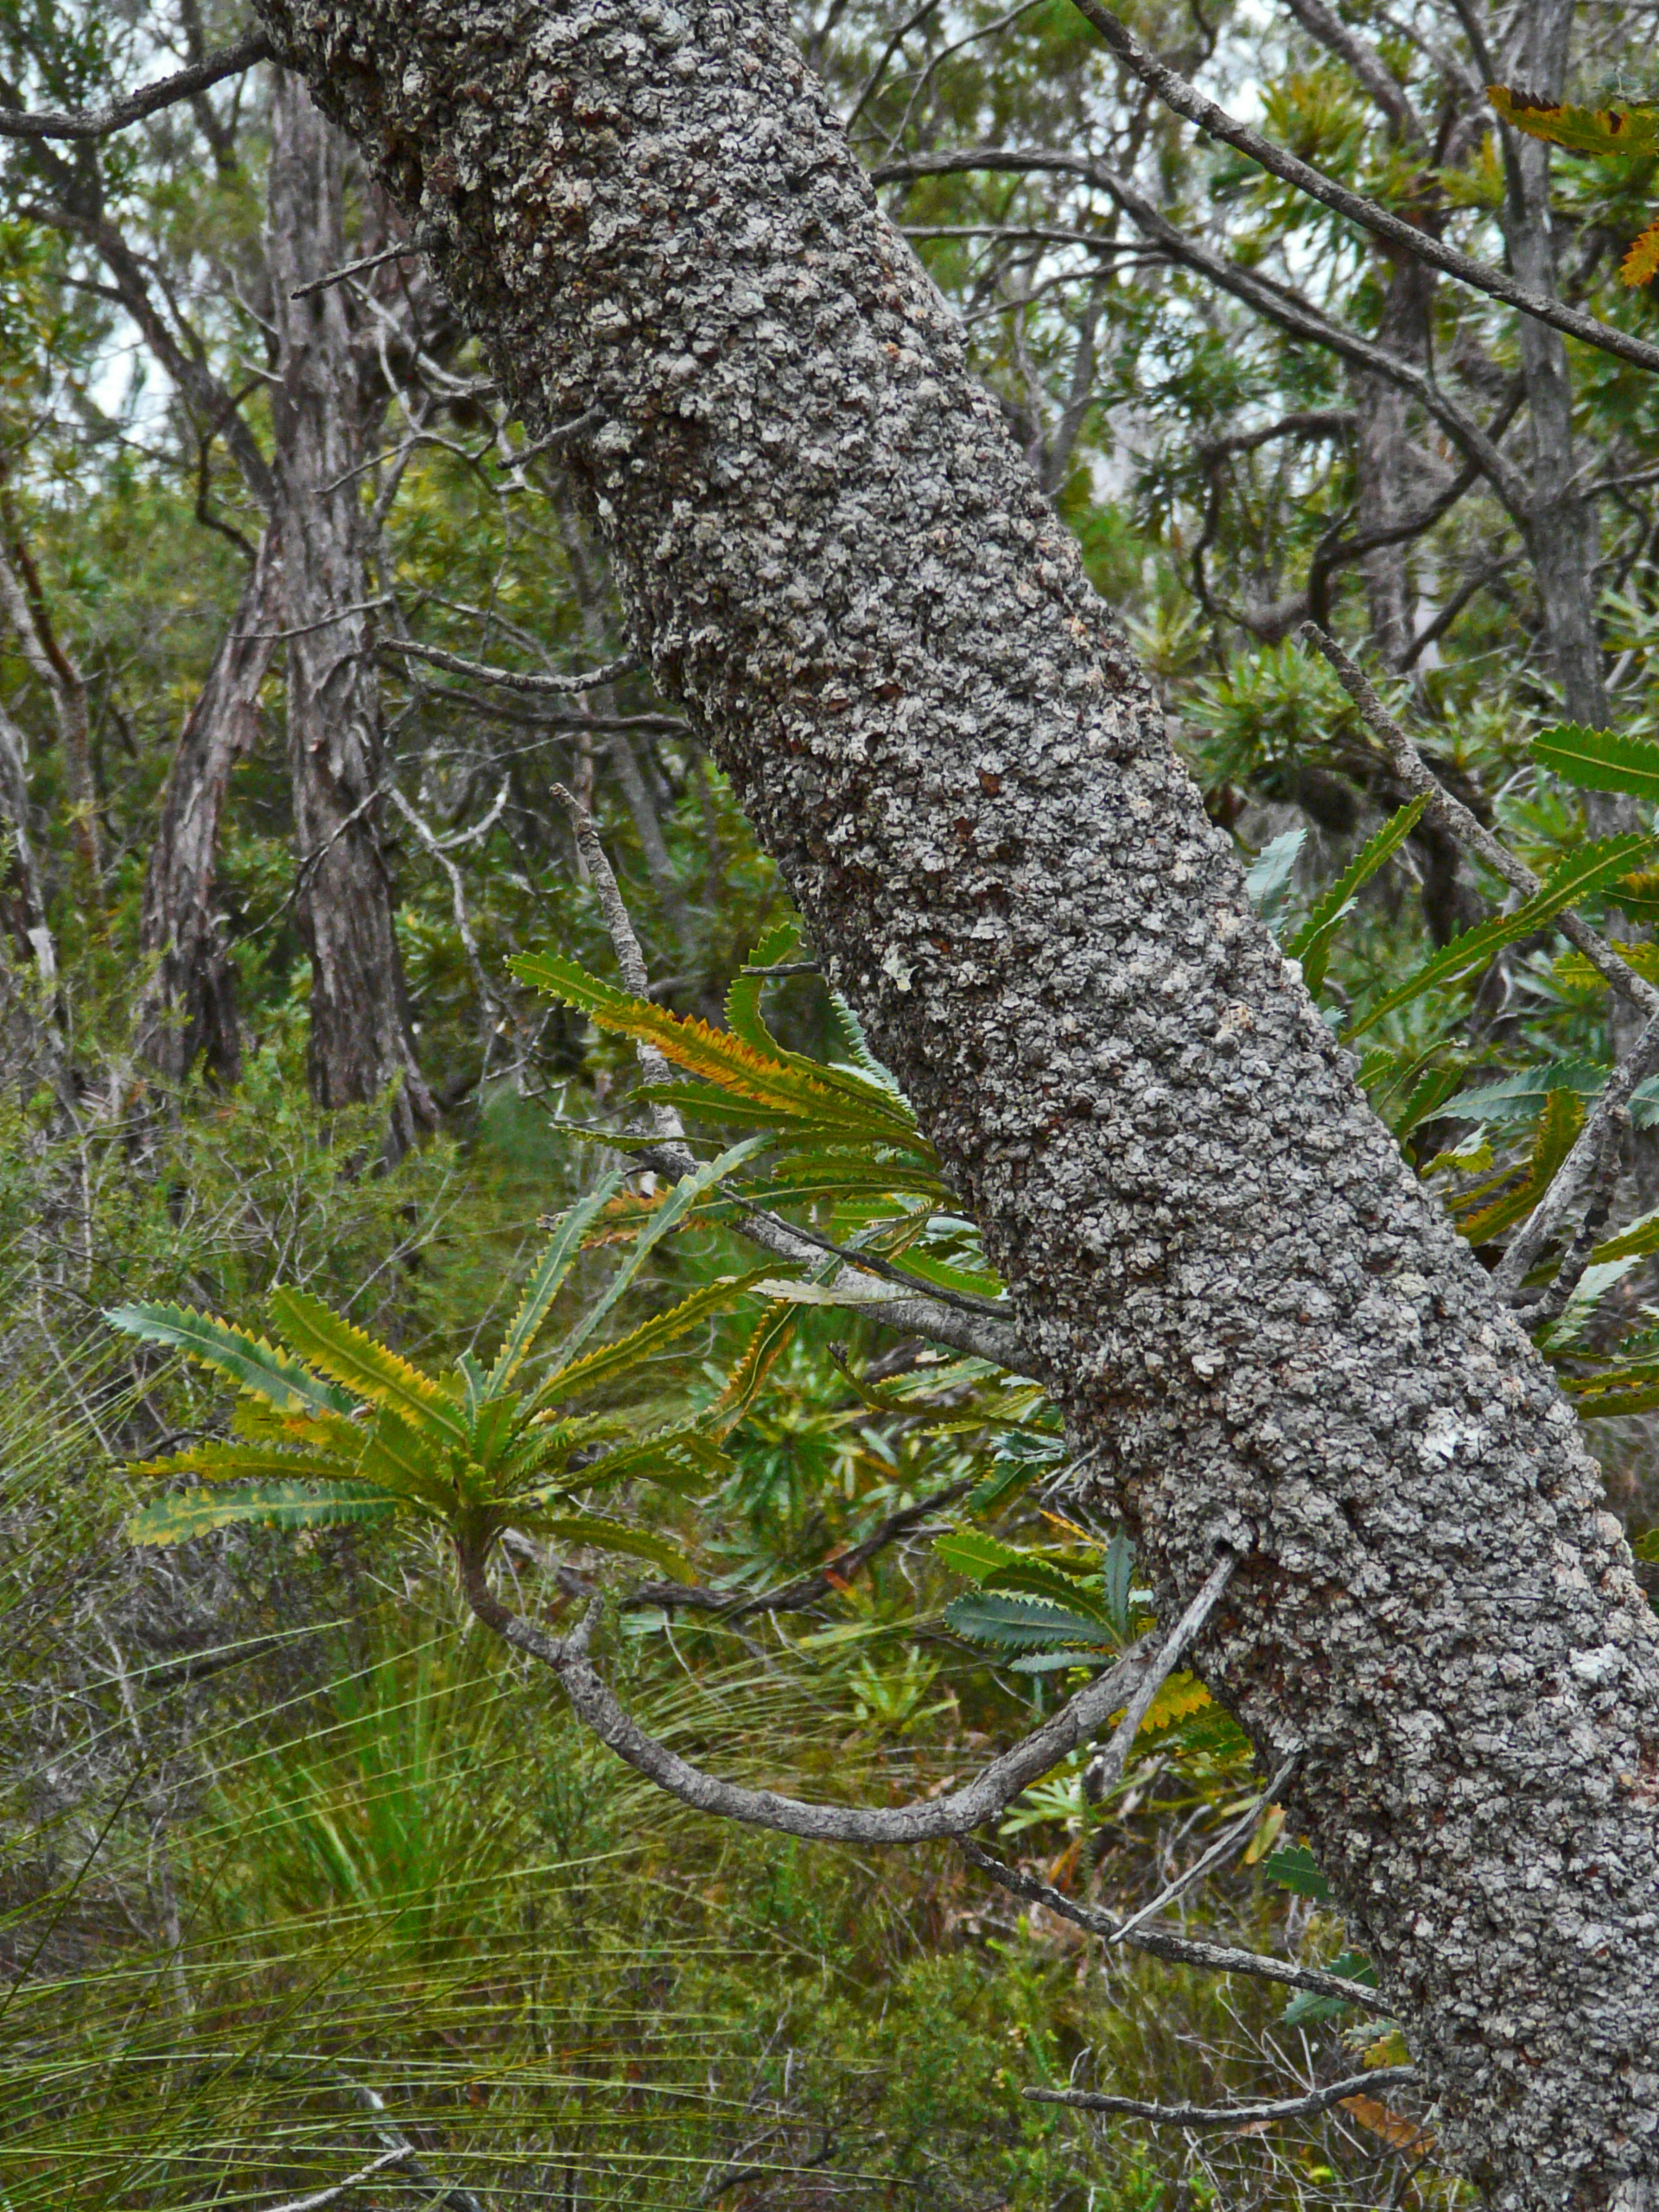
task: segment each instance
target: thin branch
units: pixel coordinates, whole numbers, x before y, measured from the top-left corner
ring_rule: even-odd
[[[890,1516],[869,1536],[775,1592],[757,1594],[710,1589],[672,1582],[646,1584],[630,1592],[624,1602],[629,1609],[650,1605],[664,1610],[686,1609],[715,1614],[734,1624],[760,1615],[809,1610],[893,1541],[925,1522],[931,1516],[953,1504],[975,1485],[971,1476]]]
[[[1069,1701],[1052,1719],[985,1768],[969,1785],[948,1795],[900,1808],[868,1808],[797,1800],[724,1781],[699,1769],[641,1730],[592,1664],[588,1652],[598,1607],[590,1606],[578,1627],[565,1637],[550,1637],[505,1606],[490,1586],[481,1551],[457,1543],[462,1590],[478,1619],[510,1645],[555,1672],[579,1719],[620,1758],[660,1789],[698,1811],[812,1840],[893,1846],[963,1834],[997,1816],[1016,1796],[1093,1736],[1142,1680],[1147,1639],[1142,1639]],[[1230,1556],[1216,1573],[1231,1572]]]
[[[391,262],[412,257],[426,251],[423,244],[412,240],[391,245],[345,264],[292,290],[289,295],[291,301],[298,302],[332,288],[337,284]]]
[[[1237,1564],[1236,1554],[1226,1553],[1177,1623],[1147,1671],[1107,1746],[1090,1762],[1084,1776],[1084,1790],[1093,1802],[1099,1802],[1121,1777],[1133,1745],[1157,1693],[1183,1658],[1217,1605]]]
[[[1526,899],[1535,896],[1541,887],[1541,880],[1494,836],[1434,776],[1404,730],[1394,720],[1364,674],[1326,632],[1310,621],[1301,626],[1299,636],[1326,659],[1370,730],[1381,740],[1398,778],[1411,795],[1427,797],[1427,815]],[[1569,911],[1557,916],[1554,923],[1618,994],[1649,1014],[1659,1014],[1659,989],[1631,967],[1607,940]]]
[[[1152,54],[1100,0],[1072,0],[1080,13],[1094,26],[1131,73],[1174,111],[1317,201],[1458,281],[1566,334],[1649,370],[1659,370],[1659,349],[1513,279],[1500,269],[1465,254],[1379,204],[1346,188],[1236,120]]]
[[[391,2166],[404,2163],[410,2154],[407,2145],[404,2148],[390,2150],[346,2179],[318,2193],[272,2208],[272,2212],[323,2212],[323,2209],[338,2203],[350,2193]]]
[[[382,639],[376,646],[380,653],[412,658],[474,681],[535,696],[569,696],[600,688],[632,672],[639,666],[639,655],[631,652],[588,672],[566,677],[558,677],[509,671],[478,662],[410,639]]]
[[[167,107],[194,98],[228,76],[240,73],[274,54],[269,39],[261,32],[235,46],[205,57],[200,63],[95,110],[66,111],[0,110],[0,137],[29,140],[98,140],[113,134]]]
[[[1028,2088],[1021,2092],[1025,2100],[1067,2107],[1073,2109],[1135,2117],[1158,2124],[1179,2126],[1245,2126],[1314,2116],[1357,2096],[1372,2094],[1378,2088],[1392,2088],[1417,2081],[1419,2069],[1411,2065],[1380,2068],[1335,2083],[1299,2098],[1217,2107],[1167,2106],[1090,2092]]]
[[[1531,489],[1525,474],[1510,463],[1479,423],[1450,397],[1429,371],[1336,324],[1291,288],[1218,254],[1174,226],[1125,175],[1098,161],[1050,149],[982,147],[893,162],[870,173],[876,185],[935,175],[985,171],[1017,174],[1073,175],[1113,198],[1147,238],[1271,321],[1408,391],[1491,482],[1500,499],[1518,518],[1526,513]]]
[[[1126,1944],[1166,1961],[1217,1973],[1242,1974],[1366,2007],[1387,2016],[1376,1989],[1322,1969],[1303,1967],[1282,1960],[1160,1929],[1141,1927],[1123,1933]],[[961,1839],[957,1846],[969,1862],[1002,1887],[1107,1940],[1116,1939],[1121,1924],[1108,1913],[1080,1904],[1058,1890],[995,1858],[970,1839]]]
[[[1155,1897],[1120,1924],[1108,1941],[1116,1945],[1124,1942],[1229,1856],[1254,1833],[1264,1807],[1274,1805],[1296,1768],[1300,1754],[1293,1752],[1244,1812],[1192,1865],[1176,1876]]]
[[[516,449],[499,457],[502,466],[514,467],[526,461],[559,448],[585,431],[597,426],[604,418],[604,409],[595,406],[550,431],[528,446]]]

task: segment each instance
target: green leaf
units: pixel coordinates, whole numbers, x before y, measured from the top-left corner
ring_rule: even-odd
[[[553,1371],[537,1395],[542,1397],[569,1369],[576,1353],[632,1284],[656,1245],[677,1227],[700,1199],[731,1173],[772,1142],[767,1136],[747,1138],[680,1180],[647,1218],[622,1264],[614,1272],[603,1294],[576,1324],[555,1357]]]
[[[264,1339],[196,1311],[172,1306],[133,1305],[107,1311],[104,1318],[114,1327],[147,1341],[170,1344],[280,1411],[352,1413],[353,1401]]]
[[[1548,1061],[1479,1088],[1459,1093],[1446,1103],[1446,1117],[1473,1122],[1503,1122],[1530,1119],[1554,1092],[1567,1091],[1586,1100],[1599,1095],[1610,1073],[1606,1066],[1585,1060]]]
[[[165,1478],[189,1473],[210,1481],[276,1478],[297,1481],[328,1481],[355,1477],[358,1461],[250,1442],[205,1442],[181,1453],[132,1465],[128,1471],[135,1476]]]
[[[763,1267],[736,1277],[722,1277],[698,1290],[666,1312],[645,1322],[624,1337],[557,1370],[537,1393],[536,1404],[553,1396],[562,1400],[612,1382],[635,1369],[709,1316],[727,1311],[759,1286],[767,1272]]]
[[[1357,2001],[1300,1990],[1291,1996],[1281,2018],[1287,2026],[1299,2026],[1335,2018],[1351,2009]],[[1332,1961],[1327,1971],[1374,1989],[1377,1985],[1375,1965],[1363,1955],[1345,1950]]]
[[[374,1485],[365,1482],[340,1482],[329,1485],[274,1482],[233,1490],[183,1492],[156,1501],[131,1516],[125,1529],[130,1542],[142,1545],[171,1545],[227,1527],[257,1524],[288,1531],[385,1519],[397,1512],[398,1501]]]
[[[563,1542],[642,1559],[664,1569],[671,1578],[688,1584],[695,1581],[695,1572],[683,1553],[667,1540],[596,1515],[569,1514],[545,1516],[533,1516],[515,1523],[530,1530],[548,1535]]]
[[[1465,1211],[1458,1223],[1459,1231],[1471,1245],[1480,1245],[1529,1216],[1542,1198],[1583,1127],[1586,1114],[1583,1101],[1571,1090],[1559,1090],[1548,1094],[1533,1137],[1525,1174],[1519,1184],[1471,1212]],[[1462,1202],[1465,1207],[1482,1194],[1471,1193]]]
[[[1276,925],[1281,921],[1292,889],[1295,868],[1307,833],[1304,827],[1288,830],[1268,843],[1246,871],[1244,880],[1246,893],[1259,915],[1276,934]]]
[[[1008,1649],[1035,1649],[1078,1648],[1105,1656],[1111,1645],[1097,1622],[1083,1614],[1037,1598],[976,1592],[951,1601],[944,1609],[944,1619],[955,1632],[969,1640]]]
[[[1495,86],[1487,87],[1490,103],[1504,120],[1522,130],[1574,152],[1604,156],[1649,156],[1659,154],[1659,108],[1644,103],[1624,110],[1592,110],[1574,105],[1537,99],[1523,92]]]
[[[1447,986],[1485,968],[1503,946],[1533,933],[1560,912],[1598,893],[1653,850],[1657,841],[1649,835],[1632,834],[1613,839],[1591,842],[1558,866],[1539,892],[1510,915],[1495,917],[1454,938],[1403,983],[1373,1004],[1348,1033],[1351,1040],[1386,1015],[1433,989]]]
[[[949,1569],[981,1583],[1001,1567],[1019,1562],[1026,1554],[984,1532],[969,1529],[957,1529],[935,1540],[934,1548],[938,1555]]]
[[[392,1351],[308,1293],[281,1286],[270,1294],[270,1308],[286,1340],[309,1362],[362,1399],[396,1412],[412,1429],[436,1432],[458,1450],[467,1452],[470,1441],[467,1421],[454,1396]]]
[[[730,1433],[755,1399],[772,1367],[788,1348],[798,1328],[798,1313],[788,1301],[775,1301],[766,1307],[729,1376],[710,1415],[722,1438]]]
[[[1544,731],[1534,738],[1530,750],[1540,765],[1580,788],[1626,794],[1659,804],[1659,741],[1569,723]]]
[[[622,1184],[620,1173],[605,1176],[595,1190],[561,1217],[544,1254],[532,1273],[484,1387],[486,1395],[493,1395],[508,1382],[528,1355],[591,1225]]]
[[[1263,1872],[1270,1879],[1295,1893],[1319,1902],[1328,1901],[1331,1896],[1330,1884],[1319,1869],[1310,1849],[1300,1845],[1283,1848],[1272,1853],[1263,1863]]]
[[[1389,818],[1314,906],[1307,919],[1289,940],[1287,953],[1300,963],[1306,988],[1316,995],[1324,984],[1331,949],[1339,924],[1351,909],[1357,893],[1402,845],[1419,823],[1428,803],[1428,794],[1423,794]]]
[[[765,975],[738,973],[728,991],[724,1009],[728,1031],[760,1052],[779,1060],[786,1058],[785,1052],[770,1031],[760,1011],[761,997],[769,979]],[[746,966],[755,969],[791,962],[798,951],[800,938],[798,924],[788,919],[766,931],[750,954]]]

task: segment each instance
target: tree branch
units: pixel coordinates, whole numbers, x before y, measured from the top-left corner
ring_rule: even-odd
[[[1110,1942],[1120,1942],[1166,1961],[1217,1973],[1239,1973],[1386,2012],[1376,1989],[1322,1969],[1301,1967],[1288,1961],[1164,1929],[1122,1923],[1106,1912],[1080,1904],[1056,1888],[995,1858],[968,1837],[957,1845],[969,1861],[1001,1886]]]
[[[161,110],[194,98],[229,76],[238,74],[272,56],[273,49],[266,35],[257,34],[233,47],[207,56],[199,63],[95,110],[61,111],[0,109],[0,137],[27,140],[98,140],[118,132]]]
[[[579,1718],[619,1757],[664,1791],[699,1811],[814,1840],[893,1846],[963,1834],[996,1816],[1020,1793],[1091,1738],[1128,1695],[1129,1701],[1104,1757],[1122,1765],[1157,1685],[1174,1667],[1217,1604],[1237,1563],[1234,1554],[1224,1554],[1154,1656],[1144,1637],[1071,1700],[1052,1719],[982,1770],[971,1783],[946,1796],[902,1808],[875,1809],[804,1802],[727,1782],[697,1768],[642,1731],[594,1667],[588,1652],[598,1609],[590,1606],[578,1628],[564,1638],[551,1638],[505,1608],[490,1586],[482,1551],[457,1543],[462,1590],[477,1618],[507,1643],[554,1671]]]
[[[1353,2097],[1372,2094],[1377,2088],[1415,2082],[1419,2071],[1414,2065],[1380,2068],[1342,2081],[1299,2098],[1210,2107],[1193,2106],[1167,2106],[1089,2092],[1027,2088],[1021,2092],[1025,2100],[1067,2107],[1073,2109],[1136,2117],[1163,2125],[1186,2126],[1243,2126],[1315,2116]]]
[[[478,662],[409,639],[385,639],[377,641],[377,651],[382,654],[412,658],[475,681],[535,696],[568,696],[599,688],[635,671],[640,665],[638,653],[626,654],[590,671],[563,677],[509,671]]]
[[[1072,0],[1080,13],[1094,26],[1127,67],[1171,109],[1317,201],[1461,283],[1567,334],[1649,370],[1659,370],[1659,349],[1516,281],[1503,271],[1450,246],[1377,203],[1346,188],[1236,120],[1149,52],[1100,0]]]

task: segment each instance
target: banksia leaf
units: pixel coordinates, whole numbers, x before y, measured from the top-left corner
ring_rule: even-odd
[[[1579,724],[1565,724],[1541,732],[1532,741],[1531,749],[1539,764],[1580,788],[1623,793],[1659,804],[1659,742],[1608,730],[1593,730]]]
[[[1453,939],[1402,984],[1372,1005],[1348,1033],[1351,1040],[1385,1016],[1431,990],[1457,982],[1484,970],[1502,948],[1535,932],[1560,912],[1601,892],[1653,852],[1656,841],[1650,836],[1633,834],[1613,839],[1591,842],[1558,866],[1538,892],[1510,915],[1496,917]]]
[[[566,1514],[546,1516],[531,1516],[520,1524],[529,1529],[553,1536],[563,1542],[639,1559],[659,1567],[673,1579],[689,1584],[696,1579],[690,1562],[677,1548],[661,1537],[598,1516]]]
[[[272,1293],[270,1307],[285,1338],[312,1363],[364,1400],[391,1409],[415,1429],[432,1428],[462,1452],[469,1443],[467,1423],[453,1395],[418,1369],[309,1294],[282,1287]]]
[[[1331,949],[1338,926],[1350,910],[1358,891],[1396,851],[1421,820],[1429,800],[1425,793],[1393,815],[1365,845],[1344,873],[1315,905],[1306,920],[1290,939],[1286,950],[1302,966],[1304,983],[1316,995],[1324,983]]]
[[[594,1192],[563,1217],[531,1279],[502,1342],[495,1363],[484,1387],[488,1395],[505,1386],[530,1352],[593,1222],[620,1186],[622,1177],[614,1173],[606,1177]]]
[[[1659,217],[1656,217],[1630,246],[1620,264],[1621,281],[1628,287],[1638,287],[1650,283],[1659,273]]]
[[[1595,155],[1643,156],[1659,154],[1659,109],[1644,105],[1626,110],[1596,110],[1534,99],[1524,92],[1489,86],[1488,97],[1496,111],[1512,126],[1571,151]]]
[[[1517,1185],[1459,1221],[1459,1232],[1473,1245],[1479,1245],[1529,1217],[1543,1196],[1581,1130],[1585,1118],[1585,1103],[1574,1091],[1563,1089],[1548,1092],[1539,1117],[1524,1177]]]
[[[981,1591],[957,1599],[945,1607],[944,1618],[953,1631],[969,1640],[1005,1649],[1026,1650],[1082,1650],[1106,1655],[1111,1643],[1096,1622],[1084,1614],[1041,1599]]]
[[[107,1311],[104,1317],[112,1326],[147,1341],[168,1344],[282,1412],[353,1412],[353,1401],[264,1338],[193,1310],[165,1306],[130,1306]]]
[[[261,1525],[289,1531],[389,1518],[397,1509],[397,1500],[370,1483],[340,1482],[329,1485],[272,1482],[230,1490],[185,1492],[157,1500],[130,1517],[126,1533],[134,1544],[169,1545],[231,1526]]]

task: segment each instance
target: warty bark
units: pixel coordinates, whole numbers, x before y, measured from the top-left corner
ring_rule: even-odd
[[[716,752],[804,909],[829,966],[915,1103],[1014,1290],[1022,1337],[1135,1529],[1170,1617],[1230,1546],[1243,1560],[1196,1663],[1273,1762],[1301,1751],[1292,1802],[1445,2107],[1444,2144],[1505,2208],[1646,2205],[1659,2167],[1659,1979],[1652,1973],[1659,1856],[1659,1639],[1589,1457],[1546,1368],[1356,1090],[1349,1065],[1247,904],[1236,857],[1167,748],[1160,708],[965,361],[960,329],[883,213],[775,5],[721,0],[257,0],[271,35],[435,239],[439,271],[534,434],[602,406],[570,465],[609,547],[638,642]]]

